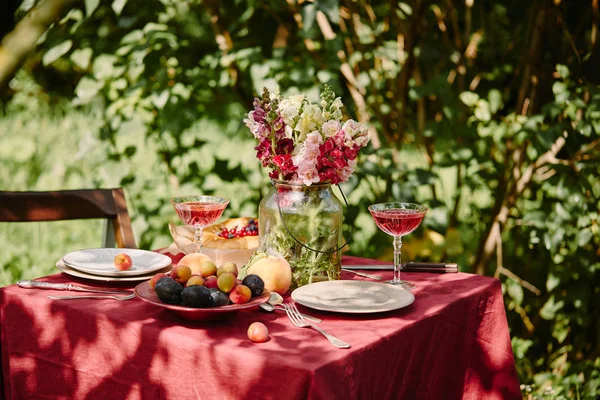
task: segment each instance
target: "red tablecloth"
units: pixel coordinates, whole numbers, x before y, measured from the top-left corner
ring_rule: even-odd
[[[284,313],[269,313],[259,310],[244,312],[228,322],[201,324],[179,320],[167,311],[135,299],[124,302],[99,300],[51,301],[46,296],[65,292],[23,289],[13,285],[0,289],[0,331],[4,394],[7,399],[194,399],[254,398],[263,399],[375,399],[398,398],[441,399],[521,399],[499,280],[462,273],[446,274],[404,273],[403,277],[417,283],[415,303],[403,309],[378,315],[334,314],[301,308],[306,312],[322,318],[321,327],[353,345],[348,351],[334,348],[316,331],[292,327]],[[254,345],[246,337],[247,326],[254,321],[262,321],[270,330],[270,341]],[[54,282],[65,282],[70,279],[61,273],[43,279]],[[344,257],[344,264],[363,263],[367,260]],[[341,279],[364,279],[344,272]],[[391,277],[391,271],[368,272]]]

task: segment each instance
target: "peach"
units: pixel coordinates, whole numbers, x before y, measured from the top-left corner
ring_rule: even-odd
[[[190,276],[186,283],[186,287],[194,286],[196,285],[203,286],[205,282],[204,278],[203,277],[199,275],[194,274]]]
[[[114,259],[114,263],[115,267],[121,271],[129,270],[132,266],[132,261],[131,257],[127,254],[123,253],[120,253],[116,255]]]
[[[153,289],[154,289],[159,280],[163,278],[168,277],[168,275],[164,273],[157,273],[150,279],[149,284]]]
[[[186,255],[179,261],[178,265],[186,265],[191,269],[193,274],[201,275],[200,268],[202,264],[206,261],[211,261],[210,257],[202,253],[191,253]]]
[[[216,266],[212,261],[208,260],[203,262],[200,267],[200,275],[204,277],[207,277],[212,275],[216,275],[217,271],[217,267]]]
[[[238,275],[238,269],[237,265],[233,262],[229,261],[220,266],[217,270],[217,277],[226,272],[229,272],[233,274],[237,277]]]
[[[281,295],[285,294],[291,285],[292,281],[292,274],[290,265],[284,258],[276,256],[265,255],[256,259],[256,261],[248,267],[247,274],[257,274],[264,282],[264,288],[270,292],[275,292]]]
[[[221,276],[218,276],[217,283],[218,289],[225,293],[230,293],[236,285],[237,284],[235,275],[229,272],[226,272],[221,274]]]
[[[218,278],[215,276],[217,275],[214,275],[206,277],[205,281],[204,286],[208,288],[218,288]]]
[[[242,304],[246,303],[250,300],[251,296],[251,292],[249,288],[244,285],[236,285],[233,289],[229,294],[229,298],[232,303],[237,304]]]
[[[247,335],[250,341],[257,343],[261,343],[266,342],[269,338],[269,332],[267,327],[263,323],[259,322],[253,322],[249,327],[247,331]]]
[[[174,267],[169,276],[174,280],[182,285],[186,285],[185,284],[191,276],[192,275],[192,271],[191,270],[188,266],[184,265],[178,265]]]

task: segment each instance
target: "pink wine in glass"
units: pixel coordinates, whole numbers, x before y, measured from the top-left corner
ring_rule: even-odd
[[[226,207],[226,204],[209,202],[205,203],[201,202],[183,202],[185,203],[180,203],[175,206],[176,211],[182,221],[188,225],[195,226],[199,226],[203,227],[211,224],[220,218]]]
[[[387,283],[398,285],[409,290],[415,288],[414,284],[400,279],[401,252],[402,244],[401,237],[414,231],[421,223],[428,210],[425,206],[411,203],[392,202],[370,205],[369,210],[377,226],[384,232],[394,237],[394,278]]]
[[[176,197],[171,200],[172,204],[181,220],[194,228],[194,241],[197,245],[197,252],[200,252],[202,247],[202,236],[204,227],[217,221],[221,216],[229,203],[228,199],[212,196],[204,196],[186,196]]]
[[[402,209],[390,209],[376,212],[373,212],[372,215],[378,227],[384,232],[393,236],[404,236],[414,231],[421,223],[425,214],[417,212],[416,210]]]

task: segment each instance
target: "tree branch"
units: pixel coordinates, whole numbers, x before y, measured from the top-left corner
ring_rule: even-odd
[[[45,0],[37,5],[16,25],[15,29],[4,38],[0,47],[0,91],[3,90],[26,59],[29,53],[34,49],[36,44],[39,39],[55,21],[59,19],[76,4],[81,0]]]

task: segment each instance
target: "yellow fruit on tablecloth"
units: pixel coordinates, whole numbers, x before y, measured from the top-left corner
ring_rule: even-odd
[[[190,253],[183,257],[178,263],[178,265],[184,265],[188,266],[191,270],[193,275],[201,275],[201,267],[205,261],[212,261],[209,256],[201,253]]]
[[[247,269],[247,275],[254,274],[258,275],[264,282],[265,289],[270,292],[275,292],[281,295],[285,294],[291,285],[292,281],[292,272],[289,263],[282,257],[263,254],[254,257],[248,262],[249,266]]]

